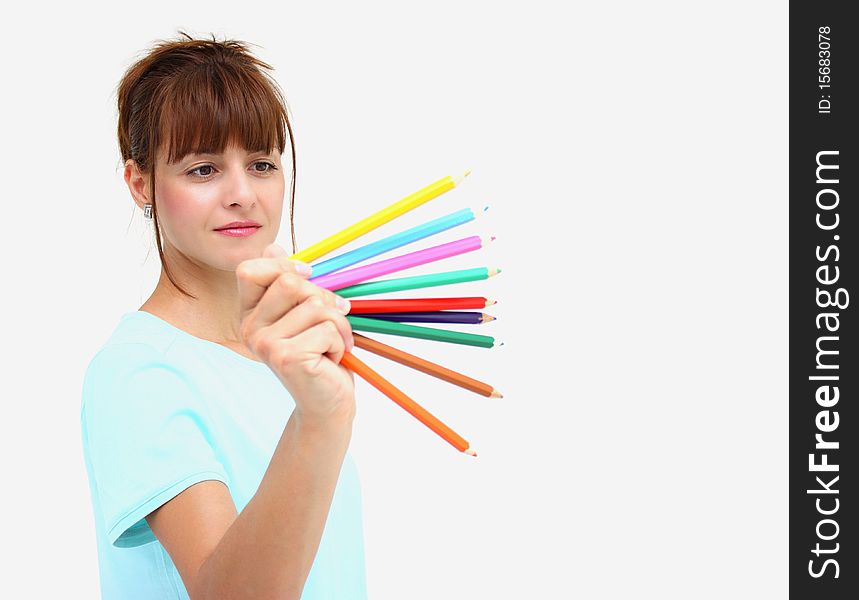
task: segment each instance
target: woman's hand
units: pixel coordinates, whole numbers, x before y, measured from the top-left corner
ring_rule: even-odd
[[[351,422],[355,412],[353,373],[338,364],[345,352],[351,350],[354,344],[351,327],[344,316],[350,310],[348,301],[308,281],[307,265],[289,260],[286,251],[274,243],[264,249],[263,257],[240,262],[236,270],[238,283],[241,317],[240,335],[242,341],[252,353],[272,369],[295,400],[297,416],[304,422],[319,424]]]

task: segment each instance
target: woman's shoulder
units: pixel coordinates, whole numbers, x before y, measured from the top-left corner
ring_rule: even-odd
[[[198,391],[189,377],[183,364],[177,362],[171,350],[176,334],[156,323],[151,323],[142,315],[126,313],[107,340],[95,353],[88,364],[83,378],[81,408],[82,420],[86,414],[122,414],[124,407],[138,403],[144,397],[149,408],[158,403],[168,406],[170,402],[192,402]]]
[[[147,312],[138,310],[125,313],[120,317],[119,322],[105,344],[105,346],[127,344],[140,344],[147,345],[162,352],[166,352],[170,345],[174,342],[178,332],[173,327],[167,327],[162,320]]]
[[[175,340],[177,333],[169,328],[164,327],[147,313],[140,311],[135,311],[122,314],[119,322],[105,342],[96,350],[87,367],[87,376],[104,371],[113,373],[128,368],[136,368],[154,362],[162,362],[166,360],[168,350]]]

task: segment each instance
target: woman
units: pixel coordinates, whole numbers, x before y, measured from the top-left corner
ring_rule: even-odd
[[[124,177],[135,203],[152,219],[163,270],[156,288],[140,309],[123,315],[117,328],[90,362],[84,381],[81,417],[83,446],[93,503],[103,598],[221,598],[331,598],[366,598],[360,489],[355,466],[348,452],[355,410],[353,378],[338,362],[353,345],[347,301],[307,281],[309,266],[291,261],[276,243],[285,190],[282,160],[288,127],[293,160],[290,208],[294,199],[294,141],[282,94],[264,70],[272,68],[252,56],[243,42],[196,40],[183,33],[185,39],[161,42],[127,70],[118,88],[119,146],[125,165]]]

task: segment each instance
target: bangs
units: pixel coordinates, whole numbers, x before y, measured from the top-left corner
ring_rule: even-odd
[[[182,77],[177,77],[172,85],[165,88],[157,135],[155,142],[159,150],[164,148],[167,164],[174,164],[191,153],[222,153],[228,145],[237,145],[251,152],[271,152],[275,147],[282,155],[285,149],[287,116],[284,109],[285,102],[274,84],[270,86],[221,61],[196,66]]]

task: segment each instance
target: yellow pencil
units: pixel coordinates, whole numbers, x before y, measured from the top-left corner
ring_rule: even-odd
[[[297,260],[309,263],[367,233],[457,186],[471,171],[467,171],[462,175],[455,177],[447,176],[381,210],[303,250],[291,256],[291,260]]]

